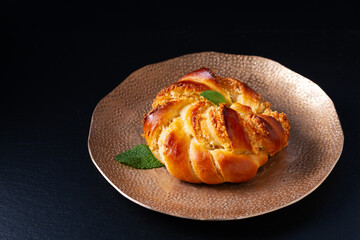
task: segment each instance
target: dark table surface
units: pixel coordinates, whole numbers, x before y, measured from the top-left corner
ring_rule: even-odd
[[[360,31],[351,20],[345,27],[332,18],[320,19],[316,28],[308,28],[312,23],[307,17],[314,17],[316,11],[326,11],[316,5],[314,11],[297,12],[295,16],[307,16],[291,24],[279,16],[279,10],[269,19],[265,6],[261,13],[266,16],[260,21],[237,21],[238,17],[221,14],[222,22],[197,15],[195,20],[191,16],[180,18],[171,18],[173,25],[163,25],[171,15],[171,6],[164,11],[158,9],[156,18],[146,10],[140,11],[128,18],[123,15],[137,3],[118,12],[102,10],[93,5],[94,14],[83,10],[81,3],[71,4],[48,5],[50,10],[44,12],[37,4],[29,10],[29,3],[18,5],[9,2],[1,11],[3,30],[1,59],[3,58],[0,85],[1,112],[0,117],[0,239],[225,239],[360,239],[360,162],[357,153],[360,140],[359,107]],[[269,214],[242,220],[220,222],[188,220],[161,214],[144,208],[130,201],[117,192],[98,171],[91,161],[87,147],[87,141],[91,115],[98,101],[113,89],[132,72],[143,66],[186,54],[202,51],[214,51],[237,54],[262,56],[276,61],[317,83],[332,99],[338,112],[345,136],[344,150],[337,164],[327,179],[311,194],[297,203]],[[330,6],[327,16],[338,11],[337,6]],[[137,22],[139,14],[144,17],[141,24]],[[291,11],[281,17],[291,18]],[[282,22],[274,28],[273,21]],[[305,28],[299,27],[304,20]]]

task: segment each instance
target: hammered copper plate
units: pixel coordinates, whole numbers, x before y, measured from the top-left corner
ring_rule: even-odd
[[[226,220],[246,218],[270,212],[289,205],[303,198],[317,188],[331,172],[342,152],[344,137],[336,111],[331,100],[318,85],[274,61],[260,57],[227,54],[212,52],[203,52],[183,56],[159,63],[146,66],[134,72],[115,89],[100,101],[94,111],[91,122],[88,145],[93,162],[106,179],[125,197],[142,206],[162,213],[185,218],[207,220]],[[138,170],[119,163],[114,160],[114,156],[140,143],[147,143],[141,136],[143,132],[142,116],[150,110],[153,99],[162,88],[176,81],[185,74],[204,66],[212,68],[218,75],[239,79],[257,91],[272,104],[272,109],[287,113],[291,126],[289,146],[271,158],[265,166],[259,169],[258,174],[249,182],[240,184],[200,185],[183,182],[172,177],[165,168],[146,170]]]

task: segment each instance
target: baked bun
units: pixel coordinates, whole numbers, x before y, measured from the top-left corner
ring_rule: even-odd
[[[150,149],[156,158],[164,164],[169,172],[176,178],[187,182],[196,183],[217,184],[225,182],[239,183],[247,181],[254,177],[258,169],[268,161],[268,155],[272,156],[288,145],[290,125],[286,113],[279,113],[270,109],[270,103],[261,98],[259,94],[240,81],[230,78],[216,76],[210,68],[202,68],[184,76],[178,81],[160,91],[153,102],[151,111],[145,115],[143,120],[144,128],[144,136]],[[204,91],[208,90],[217,91],[225,97],[227,103],[218,106],[200,95]]]

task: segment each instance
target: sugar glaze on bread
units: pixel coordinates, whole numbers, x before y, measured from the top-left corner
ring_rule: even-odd
[[[184,181],[194,183],[219,184],[225,182],[231,182],[236,183],[248,181],[256,175],[258,168],[265,164],[268,160],[269,155],[272,156],[288,145],[290,125],[286,113],[279,113],[270,109],[270,103],[264,100],[260,95],[245,84],[236,79],[216,76],[210,68],[201,68],[184,76],[174,83],[160,91],[153,102],[151,111],[145,115],[143,120],[144,128],[144,136],[150,149],[156,158],[164,164],[172,176]],[[217,106],[199,94],[207,90],[217,91],[225,97],[227,103]]]

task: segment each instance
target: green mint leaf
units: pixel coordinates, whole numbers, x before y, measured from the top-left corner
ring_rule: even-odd
[[[120,162],[131,166],[138,169],[147,169],[156,168],[164,166],[164,165],[155,158],[152,153],[148,146],[145,144],[141,144],[136,146],[131,149],[124,152],[116,156],[115,157],[116,160]]]
[[[223,95],[222,96],[219,92],[215,91],[208,90],[208,91],[201,92],[200,96],[202,96],[208,100],[212,102],[218,106],[219,106],[219,103],[226,103],[226,101]]]

